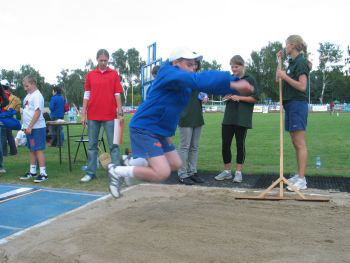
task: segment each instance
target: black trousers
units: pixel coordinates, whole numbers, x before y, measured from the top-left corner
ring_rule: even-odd
[[[7,156],[8,154],[8,144],[9,146],[11,155],[16,155],[17,153],[17,148],[15,144],[15,140],[11,129],[3,126],[1,127],[2,131],[2,134],[1,132],[2,138],[1,137],[2,142],[3,152],[3,156]]]
[[[243,164],[245,159],[245,140],[247,132],[247,128],[245,127],[234,125],[224,125],[223,123],[222,128],[222,155],[224,163],[224,164],[231,163],[232,157],[231,151],[231,147],[233,136],[235,136],[236,142],[237,155],[236,156],[236,163],[239,164]]]

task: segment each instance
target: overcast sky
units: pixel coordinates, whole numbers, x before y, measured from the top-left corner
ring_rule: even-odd
[[[84,68],[87,59],[94,59],[98,49],[105,48],[111,53],[120,48],[126,50],[134,47],[139,51],[143,59],[147,60],[147,45],[157,41],[157,56],[165,59],[176,46],[186,46],[202,54],[207,62],[216,59],[227,71],[230,58],[235,54],[240,54],[247,60],[253,50],[259,50],[269,42],[278,41],[284,43],[289,34],[300,34],[309,46],[314,63],[318,62],[317,50],[320,42],[329,42],[340,45],[345,54],[346,47],[350,44],[349,25],[350,0],[317,0],[319,1],[303,0],[286,1],[282,0],[214,0],[210,1],[196,0],[176,0],[172,1],[162,0],[109,0],[105,1],[87,0],[2,0],[0,7],[0,69],[17,70],[24,64],[29,64],[41,73],[48,83],[56,83],[56,77],[62,69]]]

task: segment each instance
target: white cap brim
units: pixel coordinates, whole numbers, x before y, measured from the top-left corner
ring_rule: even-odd
[[[182,47],[178,48],[177,48],[170,54],[169,59],[170,62],[174,61],[181,58],[185,59],[189,59],[202,60],[203,56],[195,52],[190,50],[190,49]]]

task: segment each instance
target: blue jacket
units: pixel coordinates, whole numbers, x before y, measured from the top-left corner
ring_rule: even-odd
[[[10,108],[10,109],[6,111],[0,112],[0,126],[4,125],[7,129],[8,128],[15,130],[20,130],[21,128],[21,124],[18,120],[13,117],[16,113],[16,112],[17,111],[12,108]]]
[[[140,106],[130,122],[129,127],[139,128],[151,131],[152,133],[166,137],[170,137],[174,135],[180,118],[181,113],[187,105],[192,93],[192,88],[207,93],[219,95],[234,94],[239,94],[237,91],[230,88],[230,81],[238,80],[238,78],[232,77],[229,72],[213,71],[205,71],[198,73],[192,73],[182,70],[176,66],[172,66],[168,60],[158,71],[157,76],[149,90],[146,100]]]
[[[63,118],[64,116],[64,97],[61,95],[55,95],[51,97],[50,104],[49,106],[51,114],[51,118]]]

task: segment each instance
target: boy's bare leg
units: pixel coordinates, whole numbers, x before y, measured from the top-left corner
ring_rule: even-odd
[[[165,156],[167,159],[171,169],[171,171],[176,171],[180,169],[182,165],[182,161],[179,155],[176,150],[173,150],[173,151],[165,153]]]
[[[45,160],[44,151],[40,150],[39,150],[35,152],[37,160],[38,160],[39,166],[40,167],[45,167]]]
[[[36,159],[37,161],[35,152],[30,151],[29,153],[29,157],[30,165],[37,165]]]
[[[147,159],[149,163],[149,167],[137,167],[135,166],[133,170],[133,176],[141,180],[147,181],[151,181],[155,182],[162,181],[168,178],[171,172],[171,167],[166,156],[161,156],[154,157]]]

